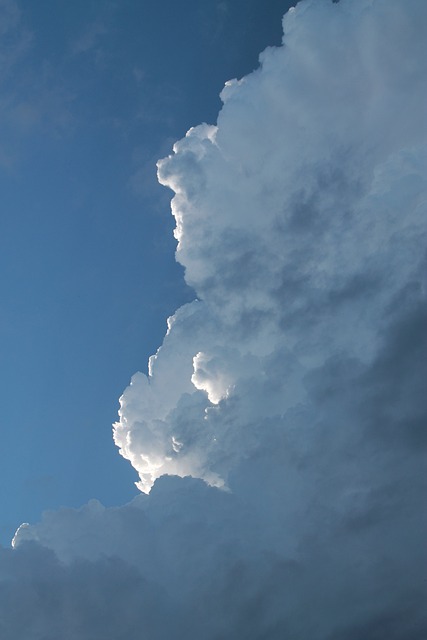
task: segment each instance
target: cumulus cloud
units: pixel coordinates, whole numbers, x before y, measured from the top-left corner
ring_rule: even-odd
[[[375,363],[392,320],[390,310],[407,285],[420,286],[422,250],[426,243],[421,215],[425,157],[419,134],[423,132],[424,63],[414,31],[423,11],[417,4],[340,2],[338,8],[324,2],[303,3],[286,15],[284,46],[264,52],[259,70],[240,81],[228,82],[223,92],[224,107],[215,126],[200,125],[174,146],[174,154],[159,163],[159,181],[176,191],[171,207],[177,222],[178,258],[200,300],[179,311],[169,322],[169,332],[162,347],[152,359],[148,378],[138,374],[122,397],[121,420],[114,431],[117,444],[139,472],[143,489],[165,472],[208,477],[213,471],[226,479],[227,469],[218,470],[218,455],[209,453],[202,462],[207,447],[216,451],[229,431],[236,432],[236,423],[218,418],[245,395],[237,390],[251,378],[268,389],[250,395],[251,413],[280,414],[307,398],[303,383],[304,375],[334,356],[354,358],[366,365]],[[267,361],[281,350],[284,365],[271,377]],[[244,438],[236,438],[237,454],[246,454]],[[173,449],[173,439],[183,443],[178,453]],[[183,412],[187,417],[192,405],[193,419],[179,419]],[[273,384],[280,387],[279,393],[270,393]]]
[[[10,631],[22,622],[20,598],[38,613],[29,624],[29,638],[51,638],[44,629],[50,610],[72,612],[71,638],[177,637],[330,640],[341,638],[420,640],[426,635],[422,496],[425,491],[425,406],[422,383],[425,360],[425,236],[426,150],[425,101],[427,5],[421,0],[306,0],[285,15],[283,46],[265,51],[254,74],[225,84],[217,126],[199,125],[174,145],[173,154],[158,163],[159,181],[175,192],[171,208],[176,220],[177,257],[198,298],[170,318],[164,343],[150,360],[148,376],[137,372],[123,395],[113,438],[139,474],[142,493],[132,504],[108,510],[95,501],[80,510],[66,509],[45,515],[41,523],[19,529],[12,550],[4,550],[3,638],[18,637]],[[108,599],[124,626],[114,622]],[[90,596],[83,607],[80,589]]]

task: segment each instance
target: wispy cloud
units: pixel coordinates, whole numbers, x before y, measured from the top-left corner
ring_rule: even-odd
[[[94,49],[98,44],[100,39],[108,33],[108,29],[104,22],[99,19],[88,26],[82,34],[72,44],[71,50],[74,55],[82,54]]]
[[[0,164],[5,168],[11,168],[19,159],[27,142],[33,134],[41,132],[57,135],[68,129],[73,120],[70,105],[75,97],[63,84],[50,63],[34,57],[34,36],[25,24],[18,3],[11,0],[3,0],[0,4],[0,117],[1,123]]]

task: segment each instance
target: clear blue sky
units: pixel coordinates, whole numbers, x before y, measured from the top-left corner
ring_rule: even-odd
[[[226,79],[243,76],[256,66],[259,50],[281,41],[281,17],[291,3],[284,0],[171,0],[152,2],[129,0],[22,0],[1,5],[0,78],[0,185],[1,189],[0,242],[1,281],[0,351],[1,363],[0,542],[7,545],[21,521],[37,521],[43,509],[81,505],[94,496],[107,505],[121,504],[136,495],[134,469],[119,456],[111,437],[111,424],[117,417],[118,399],[135,370],[145,371],[148,357],[155,352],[164,337],[166,317],[193,297],[174,259],[173,220],[169,212],[170,193],[157,184],[155,163],[190,126],[203,121],[214,123],[220,104],[218,95]]]

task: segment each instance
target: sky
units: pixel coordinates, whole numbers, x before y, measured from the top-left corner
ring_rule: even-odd
[[[285,3],[236,2],[168,3],[149,8],[145,3],[21,3],[2,1],[1,73],[3,230],[3,406],[2,491],[4,547],[0,547],[0,634],[3,639],[50,640],[131,640],[175,638],[301,640],[421,640],[426,637],[425,458],[425,272],[427,5],[423,0],[303,0],[292,9]]]
[[[43,510],[63,505],[79,507],[94,496],[107,505],[122,504],[136,495],[136,473],[118,454],[111,436],[111,424],[116,420],[120,395],[137,369],[146,372],[148,358],[159,347],[166,329],[166,320],[180,305],[195,298],[174,258],[175,246],[169,192],[156,181],[156,163],[193,124],[206,120],[214,122],[221,103],[218,95],[227,79],[248,74],[258,63],[258,53],[268,45],[281,43],[281,18],[289,3],[280,0],[238,0],[231,3],[214,1],[112,2],[101,0],[1,0],[0,5],[0,111],[1,115],[0,174],[2,201],[0,244],[1,275],[0,388],[2,446],[0,456],[0,542],[7,546],[20,522],[38,520]]]

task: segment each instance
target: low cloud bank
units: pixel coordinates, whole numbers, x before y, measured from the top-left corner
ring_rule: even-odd
[[[177,256],[198,299],[170,317],[163,345],[150,361],[149,376],[137,373],[121,398],[120,419],[113,430],[117,446],[139,473],[142,493],[132,504],[108,510],[95,501],[79,510],[65,509],[45,515],[41,523],[19,529],[12,550],[1,550],[0,630],[5,640],[23,636],[16,631],[25,627],[28,640],[61,638],[160,638],[345,640],[420,640],[426,636],[424,564],[425,427],[426,407],[422,385],[426,359],[424,290],[426,161],[425,101],[427,4],[422,0],[318,0],[301,2],[284,17],[284,45],[262,53],[260,68],[246,78],[226,83],[217,125],[193,127],[158,166],[160,182],[175,191],[171,209],[176,219]]]

